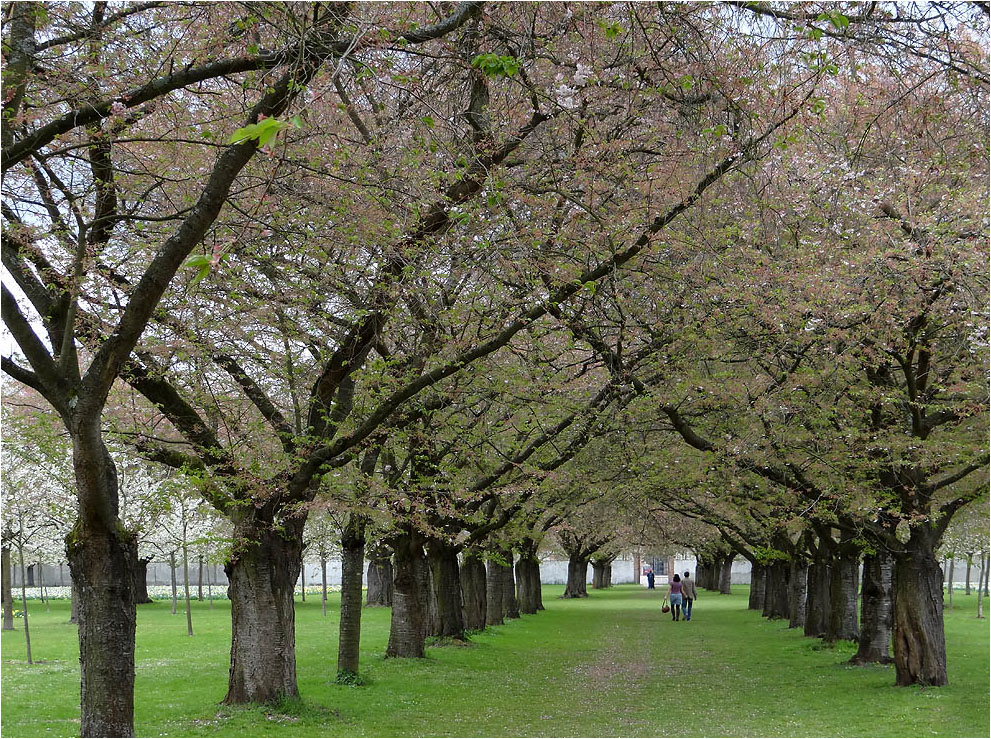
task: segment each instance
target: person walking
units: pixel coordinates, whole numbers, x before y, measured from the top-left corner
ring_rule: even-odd
[[[654,571],[652,569],[648,569],[647,574],[648,589],[655,589],[655,576]]]
[[[683,603],[683,584],[680,577],[677,573],[673,575],[673,581],[669,583],[668,590],[665,597],[670,603],[671,608],[672,620],[676,621],[680,620],[682,601]]]
[[[686,570],[682,582],[683,606],[683,611],[686,622],[691,620],[693,602],[697,597],[696,587],[694,581],[690,578],[690,574]]]

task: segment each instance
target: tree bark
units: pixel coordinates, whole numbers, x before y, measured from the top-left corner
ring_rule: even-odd
[[[891,553],[881,548],[876,554],[865,554],[863,562],[863,571],[861,593],[861,626],[858,650],[850,662],[857,665],[874,664],[887,664],[891,662],[890,648],[893,618],[893,559]]]
[[[752,562],[751,573],[751,584],[749,597],[748,608],[752,610],[763,610],[766,576],[766,566]]]
[[[732,566],[735,558],[732,554],[720,559],[718,590],[722,594],[731,594],[731,578]]]
[[[434,635],[463,642],[467,640],[460,572],[456,548],[445,542],[430,538],[427,545],[427,555],[432,577],[433,590],[437,605],[438,626]]]
[[[593,589],[603,589],[607,587],[606,580],[606,573],[607,563],[601,560],[593,560],[592,565],[593,569],[592,586]]]
[[[795,555],[790,562],[789,585],[789,628],[804,628],[806,617],[808,582],[808,573],[809,567],[808,562],[804,557]]]
[[[174,550],[170,552],[169,558],[171,585],[171,614],[176,616],[177,612],[178,593],[177,586],[176,563],[175,554]]]
[[[829,627],[830,609],[831,553],[829,543],[820,539],[819,543],[815,550],[813,559],[808,570],[807,602],[804,635],[813,638],[821,638],[826,636]]]
[[[302,513],[286,519],[273,520],[272,505],[259,509],[251,506],[237,509],[234,514],[234,544],[231,558],[225,565],[232,612],[232,638],[229,689],[223,703],[228,704],[261,703],[298,695],[295,654],[294,607],[294,587],[300,571],[303,542],[302,536],[306,515]]]
[[[327,595],[328,591],[327,586],[327,558],[325,553],[321,552],[320,558],[321,574],[321,592],[322,616],[326,618],[327,612]]]
[[[949,566],[947,576],[947,600],[946,602],[948,610],[953,611],[953,581],[954,575],[955,557],[950,557],[948,560]],[[39,572],[41,567],[39,563]]]
[[[387,548],[380,545],[375,547],[370,554],[367,572],[368,586],[365,606],[373,607],[391,607],[393,599],[393,587],[394,577],[391,552]]]
[[[351,514],[341,536],[342,560],[341,603],[337,673],[337,681],[352,681],[358,675],[359,665],[362,602],[362,577],[364,562],[365,532],[366,520],[355,514]],[[326,608],[326,601],[324,597],[324,613]]]
[[[543,609],[541,594],[540,569],[539,559],[537,555],[538,544],[532,540],[525,539],[520,545],[520,555],[516,565],[516,578],[519,595],[519,605],[521,613],[528,614],[534,614]]]
[[[427,568],[423,548],[423,538],[412,529],[394,537],[394,571],[392,615],[389,640],[386,652],[386,657],[421,658],[425,656],[425,640],[427,628],[427,604],[424,600],[424,588],[421,581],[426,579]]]
[[[834,554],[831,573],[830,594],[830,615],[826,639],[829,642],[844,640],[858,641],[860,636],[858,627],[857,596],[859,584],[859,550],[846,544],[840,544]]]
[[[504,609],[503,605],[504,589],[501,576],[500,565],[490,558],[487,562],[486,587],[486,626],[500,625],[504,624]]]
[[[201,602],[204,600],[203,593],[203,583],[204,561],[202,555],[198,555],[197,589],[197,600]]]
[[[144,604],[153,602],[148,593],[147,582],[147,567],[152,558],[149,557],[136,559],[135,568],[135,600],[136,604]]]
[[[966,556],[965,592],[965,596],[969,596],[971,593],[971,578],[973,562],[973,552],[968,552]]]
[[[474,631],[482,631],[486,625],[487,602],[486,591],[487,582],[485,565],[482,554],[478,550],[470,549],[464,552],[462,559],[460,577],[465,614],[465,628]]]
[[[935,555],[935,538],[928,525],[924,524],[912,528],[904,551],[896,554],[894,570],[894,654],[897,686],[909,685],[938,686],[947,684],[945,640],[943,618],[943,584],[942,573]]]
[[[10,552],[10,548],[4,545],[0,551],[2,554],[2,564],[0,564],[0,572],[2,572],[2,589],[3,631],[10,631],[14,630],[14,624],[12,600],[12,568]]]
[[[789,590],[790,562],[783,560],[776,560],[766,567],[765,596],[763,616],[770,619],[788,619],[790,608]]]
[[[514,574],[514,556],[511,548],[507,548],[502,552],[507,564],[499,564],[501,582],[503,590],[502,600],[503,614],[504,618],[511,619],[516,619],[520,618],[520,613],[517,595],[516,594],[516,584]]]
[[[79,619],[78,633],[81,676],[81,736],[133,737],[134,654],[136,621],[135,580],[136,543],[133,535],[125,530],[118,517],[118,480],[115,466],[100,436],[99,419],[97,415],[87,424],[80,424],[73,435],[73,462],[79,508],[78,520],[66,539],[66,549],[71,577],[78,597]]]
[[[185,531],[184,532],[182,546],[184,593],[186,611],[187,631],[187,635],[191,637],[194,635],[193,629],[191,609],[191,603],[189,581],[188,552]]]
[[[573,554],[569,556],[568,570],[568,577],[565,591],[561,598],[574,598],[587,597],[587,585],[586,585],[588,562],[588,558],[577,554]]]
[[[79,597],[77,588],[73,580],[71,587],[70,617],[69,622],[71,624],[79,624]]]

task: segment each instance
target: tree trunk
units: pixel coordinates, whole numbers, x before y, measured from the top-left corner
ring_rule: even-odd
[[[79,624],[79,597],[77,588],[73,580],[71,588],[70,616],[69,623],[72,624]]]
[[[438,623],[434,635],[463,642],[467,640],[465,629],[464,608],[457,549],[443,541],[432,539],[427,543],[427,555],[432,577],[432,584],[437,606]]]
[[[865,554],[863,562],[863,572],[861,592],[861,626],[858,650],[850,662],[854,664],[887,664],[891,662],[890,648],[893,618],[893,559],[891,553],[881,548],[876,554]]]
[[[587,597],[586,581],[589,558],[574,554],[569,556],[568,571],[568,578],[565,591],[561,598],[574,598]]]
[[[830,611],[830,590],[831,576],[830,549],[820,541],[808,570],[808,580],[806,618],[804,628],[804,635],[813,638],[821,638],[826,636],[829,627]]]
[[[857,593],[859,585],[859,551],[844,544],[839,546],[834,555],[831,572],[830,595],[830,615],[826,638],[828,642],[843,640],[859,641]]]
[[[408,531],[395,537],[394,549],[394,576],[390,635],[386,653],[387,657],[421,658],[425,656],[425,640],[427,628],[427,604],[423,599],[424,589],[421,583],[427,571],[421,536],[414,531]]]
[[[770,619],[789,619],[790,604],[789,591],[790,562],[782,560],[776,560],[766,567],[765,598],[763,616]]]
[[[537,556],[537,543],[532,540],[524,539],[520,546],[520,555],[516,565],[516,577],[520,611],[525,614],[536,614],[539,610],[543,610],[541,595],[540,570],[539,558]]]
[[[26,595],[26,590],[27,574],[25,568],[23,542],[18,545],[19,552],[21,579],[22,618],[26,649],[26,659],[28,666],[33,664],[31,647],[29,623],[29,616]],[[20,530],[22,534],[24,530],[23,521],[21,521]]]
[[[763,610],[765,588],[766,576],[766,566],[752,562],[751,573],[751,582],[748,608],[752,610]]]
[[[152,558],[148,557],[144,558],[136,559],[135,568],[135,600],[136,604],[144,604],[153,602],[148,593],[147,584],[147,567]]]
[[[474,631],[482,631],[486,625],[487,601],[486,588],[487,584],[485,564],[481,552],[473,549],[465,551],[461,565],[460,578],[465,614],[465,628]]]
[[[171,609],[171,614],[173,615],[177,614],[177,603],[178,599],[177,582],[176,568],[175,551],[173,550],[170,554],[169,558],[171,583],[171,598],[172,602]]]
[[[984,605],[983,601],[984,597],[983,580],[986,575],[987,569],[987,565],[983,552],[981,555],[981,570],[978,578],[977,589],[978,598],[977,603],[977,618],[980,619],[984,618]]]
[[[259,509],[250,506],[235,511],[232,557],[224,566],[229,582],[228,592],[232,611],[232,638],[229,689],[223,703],[228,704],[261,703],[298,695],[295,654],[294,587],[301,565],[303,529],[306,517],[305,513],[275,521],[271,507]]]
[[[116,468],[100,437],[99,420],[97,416],[91,422],[79,425],[73,434],[73,466],[79,504],[78,520],[66,539],[66,549],[71,576],[77,597],[79,612],[78,632],[81,679],[81,736],[133,737],[133,701],[135,630],[136,626],[135,585],[136,542],[134,536],[125,530],[118,517],[118,496]]]
[[[305,562],[301,560],[300,575],[300,588],[301,602],[305,604],[306,596],[305,566]]]
[[[365,606],[374,607],[388,607],[392,605],[393,597],[393,587],[394,577],[391,552],[382,546],[378,546],[370,553],[367,573],[368,587]]]
[[[720,563],[718,589],[721,594],[731,594],[731,580],[732,566],[735,558],[733,554],[722,558]]]
[[[896,672],[896,684],[900,686],[911,685],[937,686],[947,684],[945,643],[943,617],[943,587],[942,574],[935,556],[935,538],[927,525],[913,527],[904,551],[896,555],[894,570],[894,657]]]
[[[2,554],[2,564],[0,564],[0,572],[2,572],[2,589],[3,631],[10,631],[14,630],[14,624],[12,600],[12,568],[10,552],[10,548],[4,545],[0,551]]]
[[[359,663],[362,599],[362,576],[364,564],[365,530],[366,519],[351,513],[341,536],[342,562],[341,587],[341,607],[339,627],[339,642],[337,672],[337,681],[348,682],[355,680],[359,670]],[[324,595],[324,614],[326,607],[326,600]],[[324,584],[326,578],[324,565]]]
[[[197,589],[197,598],[201,603],[204,599],[203,594],[203,583],[204,561],[202,555],[198,555]]]
[[[789,585],[789,628],[804,628],[806,617],[808,582],[808,572],[809,568],[808,561],[802,556],[793,556],[790,562]]]
[[[969,596],[971,593],[971,578],[973,562],[973,553],[969,552],[966,556],[965,592],[965,596]]]
[[[603,589],[608,587],[606,583],[606,573],[607,563],[602,560],[593,560],[592,563],[593,570],[592,587],[594,589]]]
[[[486,626],[500,625],[504,624],[504,610],[503,605],[504,589],[501,576],[500,565],[490,558],[487,562],[486,587]]]
[[[954,592],[953,584],[955,560],[955,557],[950,557],[948,561],[949,561],[947,580],[947,607],[951,612],[953,609],[953,590]],[[40,571],[40,564],[39,566],[39,573]]]
[[[502,552],[507,564],[503,565],[499,564],[501,582],[503,590],[502,600],[503,614],[504,618],[511,619],[516,619],[520,618],[520,613],[518,601],[516,593],[516,584],[514,574],[514,557],[512,549],[508,548]]]
[[[322,614],[325,618],[327,614],[327,556],[322,552],[320,557],[321,575],[321,586],[322,608]]]
[[[991,552],[989,552],[986,563],[981,571],[984,576],[984,597],[987,598],[991,593],[988,587],[988,576],[991,575]]]
[[[187,628],[187,634],[191,637],[194,635],[192,622],[191,607],[188,560],[188,554],[187,545],[184,532],[182,547],[183,567],[184,592],[186,612]]]

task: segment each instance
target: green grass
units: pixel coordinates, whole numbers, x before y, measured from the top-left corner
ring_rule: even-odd
[[[947,615],[946,631],[950,685],[937,689],[895,688],[893,668],[846,666],[854,648],[846,643],[832,649],[746,610],[746,587],[737,587],[732,597],[703,592],[692,623],[675,623],[659,612],[659,596],[635,586],[620,586],[582,600],[558,601],[562,587],[544,588],[545,611],[472,636],[472,645],[429,648],[426,660],[384,660],[389,618],[388,609],[365,609],[363,621],[361,688],[335,684],[337,637],[337,594],[327,618],[322,617],[318,597],[297,605],[297,660],[302,701],[271,707],[232,709],[217,705],[225,693],[228,667],[230,616],[228,602],[194,603],[195,638],[186,637],[184,614],[172,616],[167,601],[139,607],[136,664],[136,732],[145,736],[758,736],[989,736],[989,627],[975,618],[976,598],[955,594],[955,610]],[[2,634],[2,732],[4,736],[71,736],[78,733],[78,673],[75,628],[67,623],[68,603],[52,602],[50,613],[36,602],[30,614],[35,665],[26,665],[22,627]]]

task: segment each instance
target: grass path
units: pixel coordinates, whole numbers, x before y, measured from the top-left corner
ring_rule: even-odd
[[[335,685],[337,602],[325,619],[316,598],[297,604],[297,662],[303,702],[265,708],[231,709],[217,706],[226,689],[230,620],[229,603],[218,601],[213,611],[194,603],[195,638],[186,638],[184,614],[170,615],[167,601],[139,608],[135,724],[138,736],[490,736],[989,736],[989,622],[974,619],[974,597],[955,596],[956,611],[946,616],[950,685],[941,689],[895,688],[892,668],[856,668],[843,664],[854,652],[851,644],[829,649],[778,622],[769,622],[746,610],[746,587],[729,596],[702,592],[692,622],[674,622],[660,613],[660,595],[635,586],[620,586],[581,600],[559,601],[560,587],[544,588],[545,611],[472,636],[471,647],[431,647],[425,660],[383,660],[390,616],[387,609],[366,609],[363,617],[362,672],[368,684],[359,688]],[[22,632],[3,633],[0,731],[6,736],[72,736],[78,732],[78,673],[74,627],[67,624],[68,604],[53,602],[50,614],[36,604],[31,617],[33,653],[43,664],[25,665]]]

